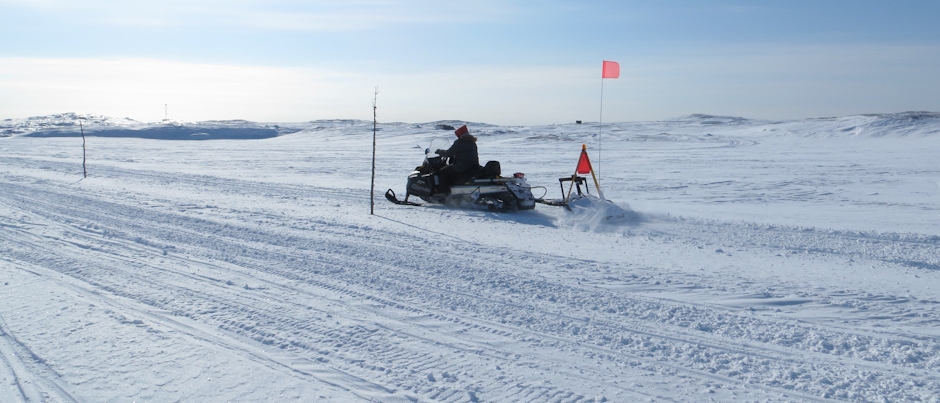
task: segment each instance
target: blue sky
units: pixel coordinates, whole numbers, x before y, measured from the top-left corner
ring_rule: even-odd
[[[940,29],[935,22],[940,13],[940,1],[655,1],[363,1],[209,0],[123,1],[0,0],[0,118],[15,118],[63,112],[92,113],[150,121],[162,119],[166,103],[172,120],[243,119],[262,121],[296,121],[332,118],[370,119],[374,86],[379,86],[379,120],[416,122],[453,119],[505,124],[540,124],[598,120],[601,100],[600,61],[609,59],[621,63],[621,78],[603,81],[604,121],[655,120],[697,113],[780,119],[940,109]]]

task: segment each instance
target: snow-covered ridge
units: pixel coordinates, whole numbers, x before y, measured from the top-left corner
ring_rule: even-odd
[[[843,137],[850,136],[873,137],[918,137],[935,136],[940,134],[940,113],[932,112],[904,112],[892,114],[869,114],[840,117],[817,118],[798,121],[784,122],[768,125],[768,130],[790,135],[796,135],[806,137]]]
[[[73,112],[53,115],[33,117],[22,119],[8,119],[0,122],[0,135],[7,136],[51,137],[73,137],[82,135],[102,137],[125,137],[176,140],[237,139],[254,139],[275,137],[280,134],[293,132],[289,129],[281,131],[278,125],[262,124],[241,120],[212,121],[196,122],[166,121],[149,123],[127,118],[116,118],[99,115],[80,115]]]
[[[83,129],[86,136],[145,138],[171,140],[248,139],[270,138],[304,131],[345,130],[353,126],[361,126],[363,131],[371,130],[373,122],[364,120],[334,119],[299,122],[262,123],[243,120],[215,120],[196,122],[177,121],[143,122],[128,118],[117,118],[99,115],[81,115],[74,112],[20,119],[7,119],[0,121],[0,137],[28,136],[33,137],[69,137],[80,136]],[[940,112],[904,112],[891,114],[869,114],[784,121],[757,120],[740,117],[696,114],[658,121],[605,123],[601,131],[615,137],[678,135],[707,136],[744,129],[769,135],[809,137],[924,137],[940,135]],[[454,120],[441,120],[423,123],[380,122],[379,131],[390,126],[399,128],[408,127],[415,130],[444,130],[464,124],[470,125],[474,134],[486,136],[519,133],[530,138],[565,140],[576,140],[571,134],[590,135],[598,131],[597,122],[534,126],[504,126]],[[675,141],[681,137],[671,136],[669,140]]]

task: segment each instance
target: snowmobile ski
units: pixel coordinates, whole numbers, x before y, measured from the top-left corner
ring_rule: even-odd
[[[395,193],[392,189],[388,189],[385,195],[386,199],[393,203],[400,205],[421,206],[423,204],[409,201],[407,199],[403,200],[398,199]]]

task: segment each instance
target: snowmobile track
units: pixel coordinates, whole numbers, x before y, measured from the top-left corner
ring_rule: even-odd
[[[821,330],[796,322],[769,322],[747,328],[767,328],[764,336],[717,331],[725,324],[756,319],[704,306],[684,307],[660,300],[631,297],[608,291],[552,283],[527,274],[479,267],[515,267],[518,259],[560,261],[562,265],[582,263],[561,258],[515,251],[475,261],[448,261],[444,272],[422,262],[433,261],[406,236],[369,229],[368,238],[354,245],[333,241],[329,234],[356,235],[364,230],[329,221],[297,222],[276,229],[263,223],[278,217],[260,215],[256,224],[225,224],[176,212],[111,203],[93,195],[73,196],[9,183],[0,199],[6,207],[29,214],[29,222],[72,248],[80,248],[90,255],[87,261],[72,261],[75,253],[35,255],[46,241],[28,242],[35,234],[20,228],[4,239],[15,260],[50,268],[107,292],[244,337],[262,345],[275,346],[309,360],[325,359],[335,370],[407,391],[436,384],[422,395],[444,395],[458,393],[435,382],[401,379],[400,371],[472,373],[472,368],[447,363],[460,360],[429,357],[422,349],[390,348],[385,340],[403,336],[434,351],[441,343],[394,324],[423,317],[482,334],[499,343],[551,345],[580,362],[602,354],[606,365],[644,367],[652,373],[685,374],[695,379],[742,385],[780,385],[792,395],[814,401],[826,391],[810,390],[801,393],[785,382],[789,373],[852,379],[836,357],[854,353],[835,350],[814,353],[808,346],[774,346],[774,334],[808,332],[834,346],[850,334]],[[889,339],[885,357],[865,357],[856,364],[872,373],[847,387],[864,394],[868,383],[898,384],[904,381],[881,376],[878,360],[891,360]],[[489,393],[537,396],[535,400],[579,395],[545,386],[519,389],[511,383],[487,383]],[[762,358],[762,372],[748,373],[746,380],[731,370],[707,371],[716,362],[732,362]],[[370,318],[363,323],[334,326],[317,325],[334,309],[355,310]],[[511,349],[490,348],[484,356],[508,368],[516,361]],[[551,301],[521,296],[527,287],[563,297]],[[583,321],[577,311],[611,310],[603,320]],[[557,361],[528,356],[522,359],[538,368],[557,368]],[[478,355],[483,346],[468,347],[444,342],[447,350]],[[936,343],[920,343],[916,355],[935,357]],[[141,266],[135,256],[151,256],[164,260],[164,264]],[[651,331],[665,320],[675,325],[674,335]],[[911,368],[936,370],[936,361],[914,360]],[[299,301],[326,300],[340,308],[313,307]],[[365,365],[359,351],[366,351],[383,366]],[[593,374],[580,380],[585,383],[604,370],[585,364],[579,365]],[[214,273],[194,274],[177,268],[196,266]],[[701,357],[704,365],[688,367],[686,356]],[[783,352],[804,357],[774,363]],[[226,271],[239,276],[238,284],[219,276]],[[554,369],[556,373],[580,378],[573,369]],[[337,349],[335,340],[353,341]],[[460,246],[469,250],[483,248],[473,244]],[[195,281],[201,289],[182,286]],[[156,290],[154,284],[176,284]],[[135,264],[133,272],[121,267]],[[390,261],[388,249],[397,251]],[[886,341],[871,339],[874,346]],[[287,287],[284,279],[298,285]],[[643,325],[649,319],[657,326]],[[313,315],[296,315],[307,310]]]

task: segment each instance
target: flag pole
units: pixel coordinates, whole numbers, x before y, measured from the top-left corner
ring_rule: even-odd
[[[600,176],[599,173],[601,161],[602,141],[602,127],[603,105],[603,101],[604,75],[602,72],[601,85],[601,97],[600,104],[598,141],[598,163],[597,176]]]
[[[602,63],[601,92],[600,111],[598,133],[598,171],[597,175],[599,178],[599,168],[601,160],[602,128],[603,104],[603,95],[604,79],[609,78],[615,79],[619,77],[620,71],[619,63],[605,60]],[[593,173],[593,166],[592,168],[592,175]]]

